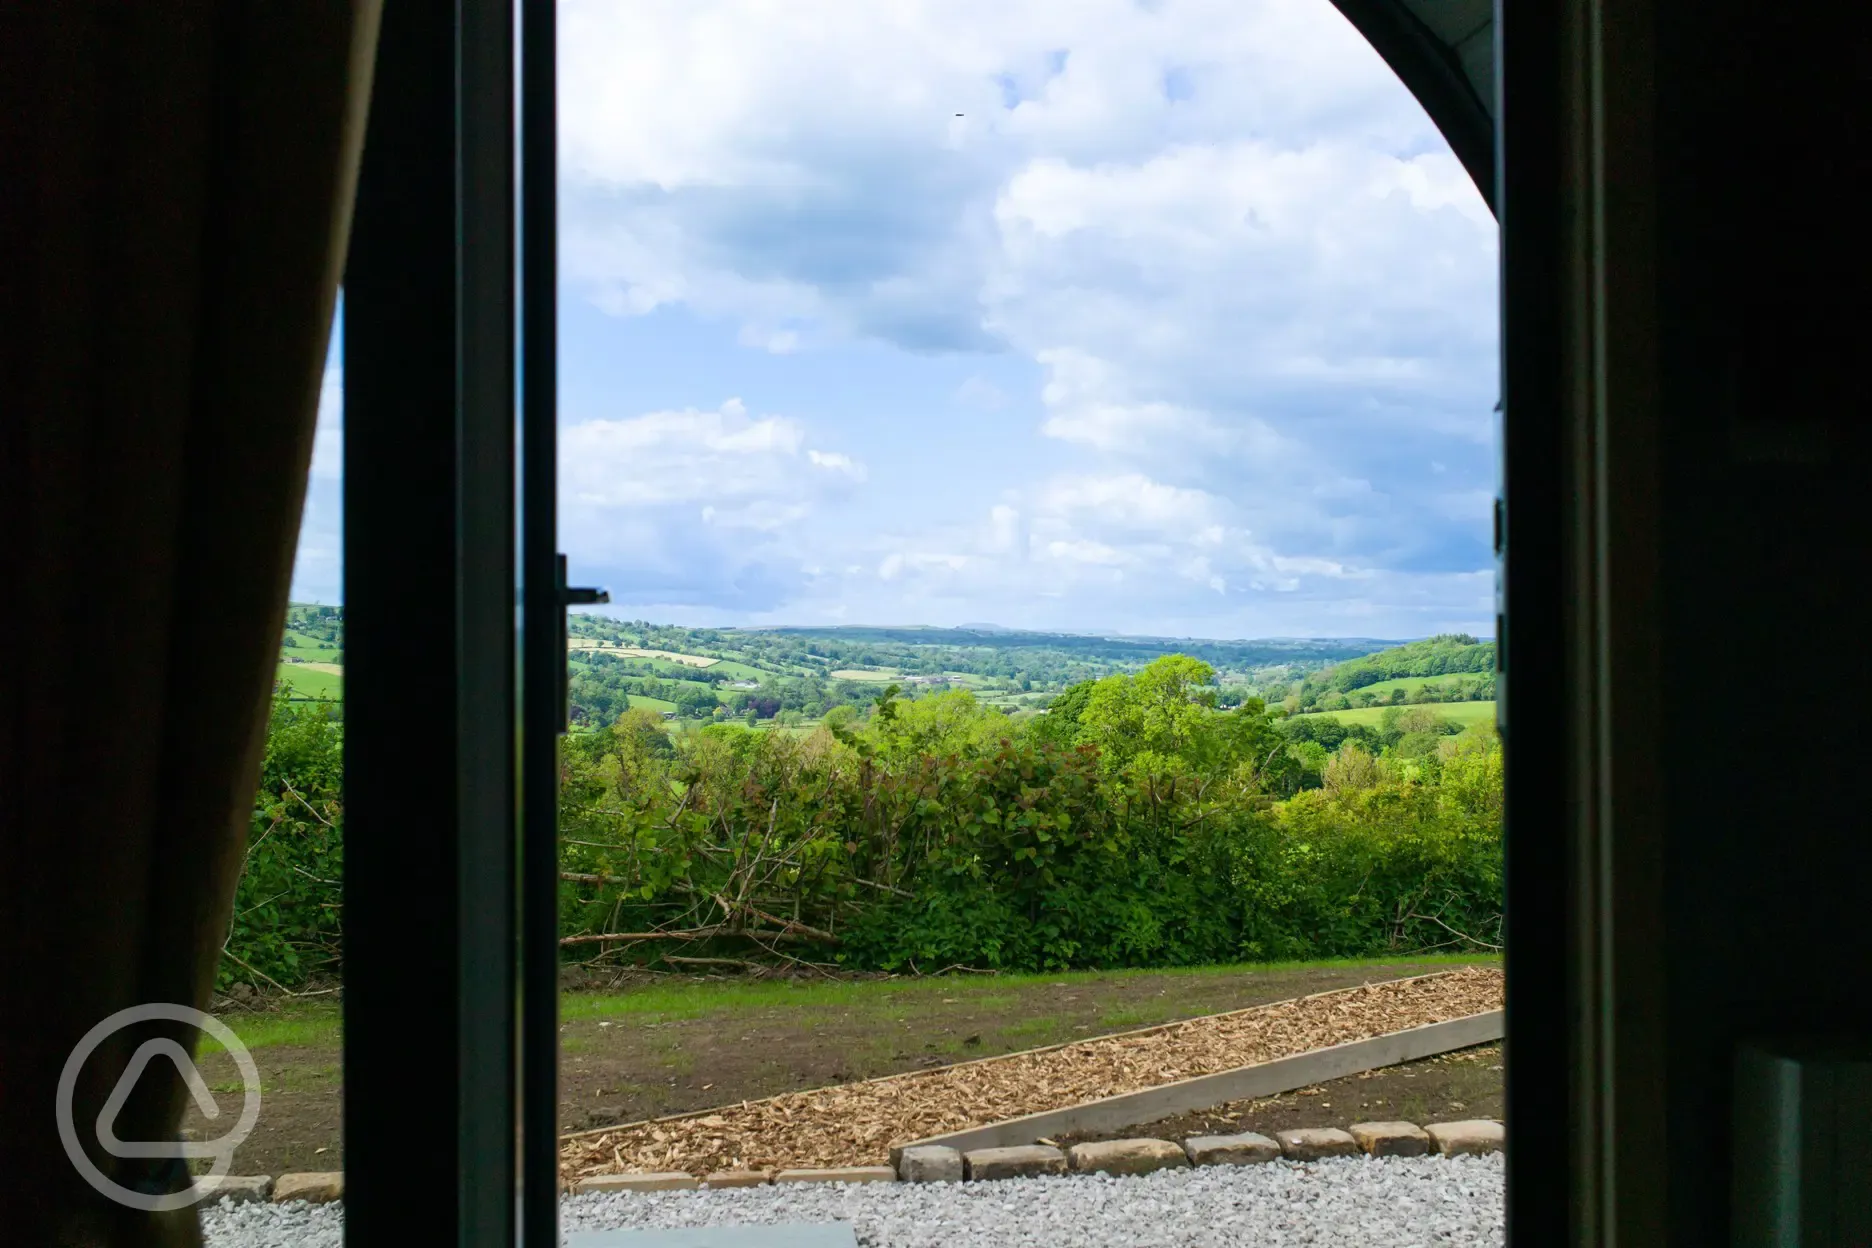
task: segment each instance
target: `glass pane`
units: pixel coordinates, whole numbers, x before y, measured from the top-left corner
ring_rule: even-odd
[[[1131,1242],[1248,1241],[1255,1231],[1396,1219],[1396,1241],[1500,1242],[1500,1157],[1291,1165],[1314,1152],[1431,1150],[1424,1127],[1461,1120],[1486,1149],[1502,1115],[1500,753],[1494,729],[1495,220],[1415,100],[1326,0],[1252,3],[564,4],[561,13],[561,536],[577,582],[610,586],[612,605],[574,616],[564,800],[563,1164],[575,1189],[743,1171],[750,1188],[699,1199],[572,1198],[564,1225],[579,1230],[734,1222],[847,1222],[875,1244],[923,1244],[932,1218],[1022,1243],[1079,1223]],[[891,1167],[892,1147],[1032,1114],[1055,1116],[958,1143],[1032,1148],[970,1170],[1135,1169],[1123,1191],[1065,1175],[1044,1199],[962,1200],[891,1186],[799,1190],[760,1182],[787,1168]],[[1224,1072],[1360,1041],[1375,1075],[1276,1081]],[[1127,1116],[1073,1117],[1085,1102],[1136,1092],[1149,1103]],[[1459,1018],[1406,1057],[1379,1036]],[[1185,1147],[1187,1139],[1315,1129],[1326,1135]],[[961,1156],[935,1152],[923,1175],[960,1177]],[[1167,1097],[1164,1085],[1204,1076],[1204,1099]],[[1290,1160],[1209,1171],[1187,1164],[1263,1156]]]

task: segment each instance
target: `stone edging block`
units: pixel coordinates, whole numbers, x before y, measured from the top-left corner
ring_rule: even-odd
[[[969,1180],[987,1180],[1061,1174],[1067,1173],[1067,1158],[1060,1149],[1041,1145],[1024,1145],[973,1150],[964,1153],[965,1174]]]
[[[342,1200],[344,1187],[343,1172],[304,1172],[281,1174],[273,1183],[271,1200],[276,1203],[295,1200],[301,1200],[313,1203],[325,1203]]]
[[[773,1173],[765,1170],[741,1170],[739,1171],[721,1171],[708,1174],[703,1180],[704,1185],[712,1189],[752,1187],[773,1183]]]
[[[272,1192],[274,1180],[269,1175],[249,1176],[224,1175],[219,1177],[201,1176],[195,1179],[195,1189],[206,1193],[204,1200],[226,1199],[232,1202],[241,1203],[267,1200]]]
[[[1426,1155],[1431,1149],[1430,1137],[1423,1129],[1407,1121],[1354,1123],[1347,1130],[1363,1152],[1374,1157],[1394,1156],[1411,1157]]]
[[[1184,1151],[1194,1165],[1240,1165],[1266,1163],[1282,1157],[1281,1145],[1264,1135],[1250,1132],[1230,1135],[1190,1137],[1184,1141]]]
[[[1274,1138],[1279,1142],[1284,1156],[1296,1161],[1310,1161],[1333,1157],[1358,1155],[1359,1146],[1351,1134],[1339,1128],[1300,1128],[1276,1131]]]
[[[1505,1145],[1505,1129],[1502,1123],[1491,1120],[1465,1120],[1461,1121],[1426,1125],[1424,1129],[1437,1152],[1442,1156],[1478,1155],[1502,1151]]]
[[[918,1146],[904,1149],[898,1160],[898,1173],[905,1182],[960,1182],[966,1175],[961,1150],[945,1146]]]
[[[1190,1162],[1182,1145],[1151,1137],[1078,1144],[1068,1150],[1068,1165],[1073,1172],[1094,1172],[1117,1176],[1144,1174],[1167,1168],[1188,1166]]]

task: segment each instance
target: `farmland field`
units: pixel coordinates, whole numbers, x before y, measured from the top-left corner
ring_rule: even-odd
[[[664,650],[620,646],[586,638],[573,637],[568,639],[568,650],[599,650],[622,657],[658,659],[695,668],[711,668],[723,662],[714,658],[685,654]]]
[[[900,674],[896,668],[881,668],[879,669],[842,669],[831,671],[830,676],[834,679],[857,681],[885,682],[898,679]]]
[[[305,697],[341,698],[343,681],[341,670],[329,665],[292,664],[281,662],[277,669],[278,679],[290,684],[295,695]]]
[[[710,669],[711,674],[724,674],[739,680],[759,680],[773,673],[740,661],[724,659],[716,661]]]
[[[648,709],[663,712],[668,712],[677,710],[676,704],[672,701],[631,693],[628,697],[631,709]]]
[[[1464,702],[1421,704],[1421,708],[1433,711],[1440,716],[1468,727],[1478,724],[1491,724],[1495,722],[1496,704],[1493,700]],[[1322,712],[1318,717],[1336,719],[1342,722],[1379,726],[1386,711],[1392,709],[1419,709],[1407,708],[1366,707],[1342,711]]]

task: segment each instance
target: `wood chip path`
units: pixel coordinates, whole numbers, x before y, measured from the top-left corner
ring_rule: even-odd
[[[1035,1113],[1502,1008],[1504,978],[1496,968],[1465,968],[1441,974],[1367,985],[1114,1035],[931,1070],[777,1096],[692,1114],[578,1133],[562,1140],[561,1171],[569,1179],[604,1173],[819,1167],[887,1164],[890,1145]]]

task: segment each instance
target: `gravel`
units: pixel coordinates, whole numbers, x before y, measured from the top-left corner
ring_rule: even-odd
[[[1079,1175],[969,1184],[792,1185],[719,1191],[598,1194],[566,1198],[561,1205],[565,1231],[777,1222],[851,1222],[865,1248],[1000,1248],[1017,1245],[1233,1246],[1258,1242],[1387,1248],[1505,1244],[1502,1157],[1345,1158],[1304,1164],[1281,1161],[1252,1166],[1166,1170],[1138,1177]],[[342,1211],[336,1206],[219,1203],[203,1210],[208,1248],[342,1248]]]

